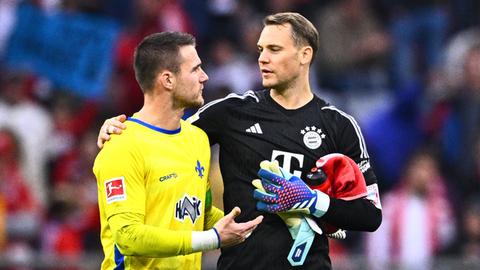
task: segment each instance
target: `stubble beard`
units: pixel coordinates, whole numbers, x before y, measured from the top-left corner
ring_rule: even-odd
[[[179,108],[185,109],[190,108],[197,108],[201,107],[204,103],[204,101],[201,90],[198,94],[198,95],[192,98],[193,97],[188,98],[182,97],[177,96],[175,99],[174,103],[175,103],[174,107]]]

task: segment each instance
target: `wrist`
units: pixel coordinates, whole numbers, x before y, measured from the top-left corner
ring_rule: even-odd
[[[220,243],[221,244],[219,235],[216,229],[212,227],[212,229],[205,231],[193,231],[192,234],[192,252],[198,252],[216,249],[220,247]]]
[[[316,195],[316,200],[314,204],[312,206],[310,211],[312,215],[318,218],[322,217],[327,211],[330,205],[330,197],[326,194],[322,192],[317,190],[313,190],[313,191]]]

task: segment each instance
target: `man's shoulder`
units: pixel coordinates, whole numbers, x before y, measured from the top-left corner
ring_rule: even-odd
[[[193,115],[187,119],[188,122],[193,123],[201,117],[205,117],[207,115],[211,115],[220,116],[225,114],[232,110],[238,109],[242,109],[250,104],[258,104],[265,101],[265,90],[256,91],[250,90],[242,94],[232,93],[223,98],[217,99],[209,102],[202,107]]]
[[[183,130],[188,133],[195,138],[204,139],[208,140],[208,137],[206,133],[200,128],[194,125],[187,119],[188,120],[181,120],[181,122],[182,130]]]
[[[136,141],[142,137],[138,135],[141,131],[138,127],[138,125],[133,124],[129,121],[126,121],[125,124],[127,128],[123,130],[121,134],[111,134],[111,139],[105,143],[104,147],[101,152],[123,151],[127,151],[131,149],[135,149]]]
[[[330,120],[351,120],[349,121],[355,120],[354,117],[345,111],[333,105],[329,104],[324,101],[323,100],[320,104],[320,106],[321,110],[324,115],[329,118],[333,118]]]
[[[210,102],[203,106],[200,110],[203,108],[207,108],[217,106],[236,104],[239,104],[258,103],[265,99],[264,98],[266,90],[252,91],[254,90],[248,90],[242,94],[232,93],[229,94],[223,98],[217,99]]]

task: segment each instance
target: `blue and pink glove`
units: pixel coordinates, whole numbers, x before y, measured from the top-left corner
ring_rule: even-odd
[[[262,161],[260,165],[261,169],[257,172],[264,190],[254,189],[254,197],[257,201],[257,209],[267,212],[272,213],[293,212],[306,214],[310,214],[318,218],[324,215],[328,209],[330,202],[330,197],[326,194],[319,190],[312,190],[299,178],[289,173],[279,166],[278,161]]]

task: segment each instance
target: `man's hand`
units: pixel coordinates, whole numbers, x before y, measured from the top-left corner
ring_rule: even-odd
[[[241,211],[239,207],[235,207],[228,215],[226,215],[215,224],[214,227],[218,233],[220,239],[221,247],[226,247],[238,244],[244,241],[252,232],[263,220],[263,216],[259,216],[253,220],[243,223],[236,223],[234,219],[236,217],[240,214]]]
[[[109,134],[115,133],[113,134],[121,134],[122,130],[126,129],[126,125],[122,122],[125,122],[127,118],[126,115],[123,114],[121,115],[110,118],[106,120],[105,121],[100,129],[99,134],[97,138],[97,146],[101,149],[102,149],[105,142],[111,139]]]
[[[330,202],[329,196],[318,190],[312,190],[299,178],[289,173],[279,166],[277,161],[262,161],[258,175],[261,179],[262,185],[266,192],[261,191],[257,188],[254,192],[254,197],[257,201],[257,209],[271,213],[288,212],[298,212],[306,214],[311,214],[317,217],[323,216],[328,209]]]

